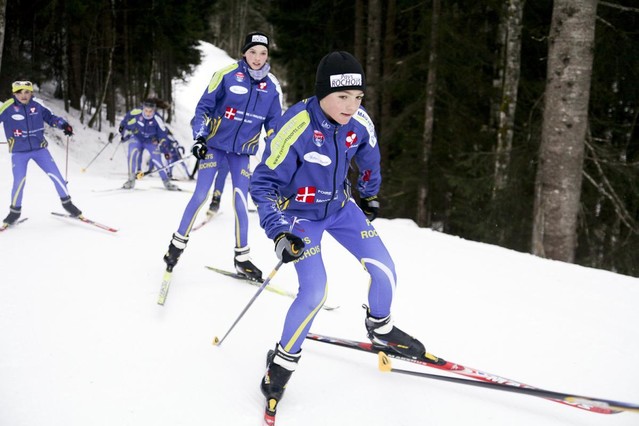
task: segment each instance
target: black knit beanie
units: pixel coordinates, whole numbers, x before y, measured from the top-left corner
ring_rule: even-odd
[[[258,45],[264,45],[268,50],[269,46],[269,38],[264,33],[260,32],[252,32],[247,35],[245,39],[244,44],[241,51],[243,55],[247,50],[253,46]]]
[[[325,56],[320,62],[317,69],[315,88],[315,93],[319,101],[329,94],[334,92],[353,89],[365,91],[365,77],[362,66],[354,56],[347,52],[343,51],[335,51]]]

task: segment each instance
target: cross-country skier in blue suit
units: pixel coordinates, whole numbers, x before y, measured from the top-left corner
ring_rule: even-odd
[[[18,220],[21,214],[23,193],[26,182],[27,164],[32,160],[47,174],[52,181],[66,211],[73,216],[78,217],[83,213],[71,202],[71,198],[68,192],[67,185],[47,147],[47,142],[44,137],[44,122],[53,127],[62,129],[65,135],[69,136],[73,135],[72,126],[64,119],[55,115],[42,103],[33,97],[33,84],[29,81],[17,81],[12,84],[12,98],[3,103],[0,109],[0,121],[3,125],[11,156],[13,176],[13,184],[11,198],[10,213],[3,221],[3,227],[13,224]]]
[[[177,231],[173,235],[167,252],[164,257],[168,270],[172,270],[186,246],[192,228],[198,213],[206,202],[214,177],[223,162],[227,162],[232,177],[235,214],[235,251],[234,262],[237,272],[257,281],[262,280],[262,273],[252,262],[249,256],[248,235],[248,189],[250,177],[250,156],[256,154],[262,130],[268,131],[281,116],[281,89],[278,81],[270,72],[270,67],[267,62],[269,53],[269,39],[264,33],[254,32],[247,35],[242,49],[243,59],[215,72],[197,105],[192,124],[193,135],[195,142],[191,150],[199,161],[195,191],[187,205]]]
[[[129,140],[129,144],[127,161],[127,165],[129,177],[122,187],[125,189],[133,189],[136,181],[136,176],[140,170],[141,158],[143,154],[143,150],[147,150],[150,156],[152,164],[159,169],[164,167],[161,157],[161,153],[160,146],[167,141],[167,129],[165,124],[161,117],[156,113],[157,106],[154,100],[149,99],[144,101],[141,108],[136,108],[128,112],[122,120],[120,124],[119,131],[122,136],[121,141]],[[164,170],[160,170],[159,174],[166,189],[172,191],[176,191],[180,189],[170,181],[168,175]],[[128,138],[124,135],[127,131],[129,133]]]
[[[251,179],[250,194],[257,205],[261,225],[269,238],[274,239],[276,255],[284,262],[293,262],[298,276],[299,292],[288,310],[280,340],[270,354],[268,368],[260,387],[267,400],[267,415],[274,415],[275,408],[300,358],[302,344],[317,314],[327,298],[328,290],[327,275],[322,256],[322,238],[325,232],[331,235],[353,255],[370,275],[370,283],[365,323],[369,339],[409,357],[425,357],[424,345],[392,324],[390,313],[396,282],[395,267],[390,255],[371,222],[377,215],[379,206],[377,195],[381,182],[379,149],[373,123],[361,104],[365,87],[364,72],[358,61],[348,52],[332,52],[322,59],[317,69],[315,95],[298,103],[287,110],[268,139],[262,160],[255,169]],[[359,168],[358,189],[361,199],[359,207],[352,198],[347,173],[353,159]]]

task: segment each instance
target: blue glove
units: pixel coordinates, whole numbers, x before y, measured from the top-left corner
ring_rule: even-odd
[[[192,153],[197,159],[202,160],[204,159],[206,155],[208,150],[205,139],[202,137],[198,137],[196,140],[195,144],[193,145],[191,149]]]

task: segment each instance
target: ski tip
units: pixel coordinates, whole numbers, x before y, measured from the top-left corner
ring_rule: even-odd
[[[262,425],[265,426],[275,426],[275,416],[267,413],[264,414],[264,419]]]
[[[275,398],[268,398],[267,401],[266,410],[265,408],[263,426],[274,426],[275,422],[276,410],[278,402]]]
[[[378,367],[380,371],[385,372],[389,372],[392,370],[392,366],[390,358],[382,351],[378,352]]]

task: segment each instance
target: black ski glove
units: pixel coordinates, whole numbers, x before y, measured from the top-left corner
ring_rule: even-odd
[[[67,124],[66,125],[63,129],[63,133],[67,136],[69,136],[73,135],[73,129],[71,125]]]
[[[279,234],[274,240],[275,244],[275,250],[277,257],[285,263],[288,263],[297,259],[303,254],[305,245],[301,238],[289,232],[284,232]]]
[[[191,149],[192,153],[197,159],[202,160],[204,159],[206,155],[208,150],[205,139],[202,137],[198,137],[196,140],[195,144],[193,145]]]
[[[360,207],[366,216],[369,221],[372,221],[378,216],[380,204],[376,195],[360,199]]]

